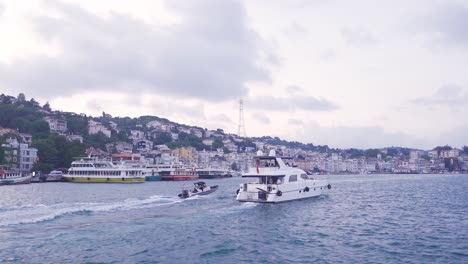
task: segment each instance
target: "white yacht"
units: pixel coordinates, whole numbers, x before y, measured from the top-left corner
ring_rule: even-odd
[[[258,151],[255,160],[256,167],[252,168],[246,173],[241,176],[245,178],[255,178],[256,182],[241,184],[237,192],[237,200],[241,202],[250,202],[275,203],[302,199],[319,196],[327,190],[331,189],[331,185],[325,180],[316,180],[306,174],[306,172],[288,163],[285,163],[282,158],[276,156],[275,152],[273,149],[268,156],[264,156],[262,151]]]

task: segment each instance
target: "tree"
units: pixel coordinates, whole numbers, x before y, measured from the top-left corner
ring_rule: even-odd
[[[20,93],[17,98],[18,102],[25,102],[26,101],[26,97],[25,97],[24,93]]]
[[[51,110],[52,112],[49,102],[47,102],[43,105],[43,109],[50,112]]]
[[[238,166],[236,162],[233,162],[231,165],[231,169],[234,171],[238,171],[239,170]]]
[[[212,145],[212,149],[215,150],[219,148],[223,148],[224,146],[224,144],[221,138],[220,137],[216,137],[213,142]]]
[[[34,169],[42,171],[46,173],[53,169],[60,168],[69,168],[74,158],[83,156],[85,153],[85,146],[78,141],[74,141],[70,142],[63,136],[55,134],[50,134],[48,138],[44,139],[34,139],[33,143],[33,147],[37,148],[38,152],[39,162],[35,164]]]
[[[160,145],[168,143],[172,141],[172,137],[170,133],[166,132],[159,132],[161,133],[157,133],[153,141],[154,145]]]
[[[58,162],[58,151],[53,140],[49,139],[35,139],[33,142],[32,146],[38,149],[38,152],[39,162],[35,164],[35,165],[34,169],[42,171],[47,172],[53,169],[54,167]]]
[[[37,119],[39,120],[34,121],[31,126],[31,132],[33,136],[33,137],[40,138],[47,138],[50,132],[49,124],[45,121],[41,119]]]
[[[368,158],[373,157],[371,158],[376,158],[380,152],[378,149],[368,149],[364,151],[364,155]]]
[[[226,147],[223,147],[223,152],[224,154],[228,154],[232,152]]]
[[[86,116],[82,116],[80,115],[67,113],[66,115],[65,113],[65,118],[67,122],[67,127],[69,131],[70,132],[76,134],[83,135],[87,134],[88,130],[88,119]]]
[[[421,158],[427,161],[430,161],[431,159],[432,158],[428,155],[422,155]]]
[[[0,164],[3,164],[5,162],[4,160],[5,152],[4,154],[4,149],[1,145],[0,143]]]
[[[84,138],[84,143],[88,146],[98,148],[105,149],[105,145],[111,141],[106,135],[101,132],[99,132],[99,133],[91,135],[85,135]]]

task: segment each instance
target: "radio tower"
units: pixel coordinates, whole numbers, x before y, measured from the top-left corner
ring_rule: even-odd
[[[238,132],[238,136],[241,137],[246,137],[245,122],[244,118],[243,105],[243,101],[242,98],[239,102],[239,117]]]

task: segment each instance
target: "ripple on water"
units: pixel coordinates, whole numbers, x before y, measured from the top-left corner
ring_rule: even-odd
[[[136,186],[44,184],[31,189],[12,188],[3,189],[0,214],[0,262],[65,263],[290,263],[468,263],[468,231],[466,227],[468,216],[467,176],[387,176],[383,175],[359,176],[332,176],[331,181],[334,187],[325,197],[275,205],[236,202],[233,195],[243,179],[215,180],[221,189],[209,196],[183,200],[175,196],[180,190],[180,183],[162,182],[145,184]]]

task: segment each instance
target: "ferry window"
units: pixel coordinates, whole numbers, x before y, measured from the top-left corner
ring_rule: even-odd
[[[291,175],[289,178],[289,182],[296,182],[297,180],[297,175]]]
[[[300,178],[301,177],[303,179],[308,179],[308,176],[305,174],[301,174]]]

